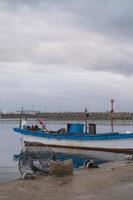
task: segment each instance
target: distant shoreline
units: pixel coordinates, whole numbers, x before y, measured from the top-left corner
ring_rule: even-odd
[[[34,119],[37,118],[44,118],[46,120],[52,120],[56,121],[61,120],[59,121],[72,120],[85,120],[86,116],[86,113],[82,112],[63,112],[57,113],[59,112],[49,112],[45,113],[37,113],[27,114],[27,113],[22,115],[22,118]],[[91,112],[89,113],[88,114],[88,119],[93,120],[109,120],[113,118],[115,120],[133,120],[133,113],[131,112],[117,112],[112,114],[109,112]],[[17,114],[12,113],[6,114],[1,113],[1,119],[20,119],[20,117],[21,115],[17,113]]]

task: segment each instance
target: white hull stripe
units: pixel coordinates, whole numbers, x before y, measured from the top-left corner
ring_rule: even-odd
[[[51,139],[39,137],[36,137],[27,135],[23,135],[23,142],[24,140],[25,144],[34,145],[43,145],[52,147],[65,148],[75,149],[88,150],[107,151],[114,152],[129,153],[133,153],[133,139],[117,140],[109,140],[89,141],[82,141],[76,140],[78,141],[65,140]]]

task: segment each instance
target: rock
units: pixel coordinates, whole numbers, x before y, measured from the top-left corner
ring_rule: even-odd
[[[84,164],[85,167],[90,168],[99,168],[95,161],[93,160],[86,160]]]
[[[128,154],[127,156],[126,154],[125,160],[133,160],[133,154]]]
[[[24,180],[27,179],[34,179],[35,178],[35,174],[34,176],[33,171],[29,170],[27,170],[23,173],[22,177]]]

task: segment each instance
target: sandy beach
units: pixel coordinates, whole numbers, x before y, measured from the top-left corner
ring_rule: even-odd
[[[70,199],[75,200],[115,200],[113,199],[122,200],[126,200],[124,199],[133,200],[133,161],[121,161],[119,162],[113,162],[100,165],[100,168],[95,169],[90,169],[82,168],[74,171],[74,175],[70,176],[59,177],[53,176],[47,176],[39,177],[33,180],[21,180],[19,179],[11,182],[5,183],[0,183],[0,200],[7,200],[11,199],[18,200],[35,200],[33,199],[40,200],[62,200],[62,199],[66,200]]]

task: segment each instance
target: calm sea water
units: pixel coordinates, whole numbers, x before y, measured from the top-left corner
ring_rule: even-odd
[[[21,149],[21,146],[20,135],[13,132],[13,128],[16,127],[18,127],[18,121],[16,120],[0,120],[0,182],[14,179],[19,176],[18,165],[17,167],[18,163],[14,161],[13,160],[13,155],[15,154],[19,154]],[[115,124],[115,131],[121,131],[119,132],[129,131],[133,132],[133,121],[116,121]],[[57,130],[61,128],[66,127],[67,122],[63,121],[47,121],[46,124],[47,128]],[[97,125],[97,130],[100,131],[110,131],[110,122],[108,121],[93,121],[94,124],[95,122]],[[97,157],[97,153],[95,152],[94,151],[94,155],[95,159]],[[35,122],[31,121],[31,124]],[[92,121],[89,122],[92,123],[92,122]],[[101,155],[102,157],[102,152]]]

